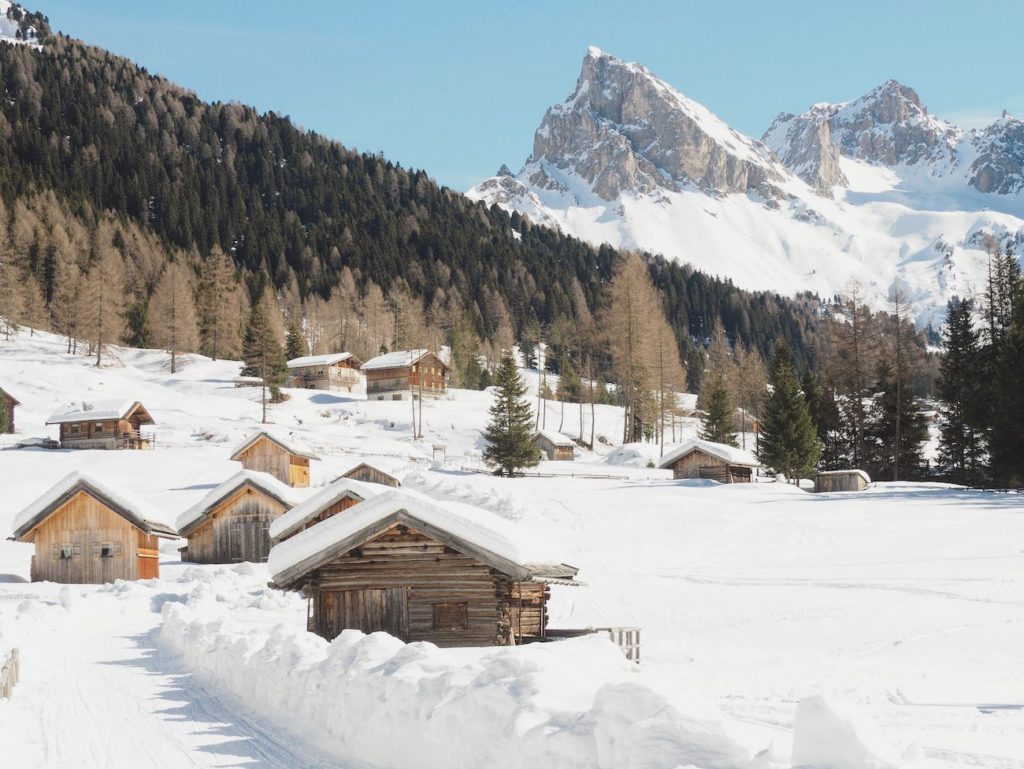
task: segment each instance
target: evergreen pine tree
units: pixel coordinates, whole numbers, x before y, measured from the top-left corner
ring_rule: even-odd
[[[811,475],[821,454],[821,447],[807,402],[799,388],[788,346],[781,339],[776,346],[772,360],[769,375],[770,392],[762,418],[758,453],[762,462],[797,483],[799,478]]]
[[[291,360],[309,355],[309,349],[302,331],[297,322],[293,321],[289,326],[286,337],[285,348],[286,359]]]
[[[922,447],[928,436],[927,423],[908,376],[904,375],[904,382],[898,382],[896,373],[886,359],[880,362],[877,377],[877,391],[867,426],[867,455],[870,473],[873,477],[894,476],[896,480],[904,479],[922,464]],[[897,416],[899,416],[899,429],[897,434]]]
[[[944,349],[940,365],[940,373],[936,388],[941,419],[939,453],[939,461],[948,468],[956,480],[962,483],[976,483],[983,477],[986,438],[985,433],[985,417],[979,336],[973,322],[973,303],[969,300],[954,299],[948,302],[946,324],[943,330]]]
[[[485,462],[496,467],[495,474],[513,476],[518,469],[535,466],[539,462],[540,452],[533,444],[533,417],[530,405],[524,398],[527,390],[511,353],[506,351],[502,356],[495,378],[496,389],[493,403],[490,409],[490,421],[483,435],[488,444],[483,455]]]
[[[11,432],[11,427],[9,423],[8,405],[7,396],[1,389],[0,392],[0,434],[5,434]]]
[[[243,347],[243,364],[242,375],[256,377],[261,380],[263,391],[263,411],[262,420],[266,423],[266,392],[269,388],[271,402],[278,402],[283,399],[280,389],[287,376],[287,364],[280,342],[276,339],[262,306],[262,302],[257,301],[252,304],[244,336]]]
[[[738,445],[732,428],[733,422],[733,410],[725,384],[721,377],[715,377],[706,390],[708,395],[700,434],[700,438],[709,441],[726,444],[734,447]]]

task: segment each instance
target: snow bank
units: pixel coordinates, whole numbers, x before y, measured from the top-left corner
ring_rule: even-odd
[[[517,648],[440,649],[429,643],[405,644],[386,634],[347,631],[330,643],[293,625],[267,625],[251,618],[255,605],[295,600],[273,590],[250,600],[250,607],[234,606],[205,586],[192,592],[186,604],[168,603],[163,609],[162,643],[178,654],[197,675],[223,689],[245,706],[341,759],[395,769],[421,769],[427,765],[455,769],[517,769],[523,766],[551,766],[560,769],[675,769],[686,765],[706,769],[741,769],[752,765],[749,753],[725,733],[720,717],[681,710],[671,696],[656,692],[610,642],[597,636]]]
[[[851,706],[819,695],[801,700],[797,706],[793,742],[792,762],[794,766],[822,769],[897,769],[908,766],[908,756],[900,756],[884,736],[874,721]]]

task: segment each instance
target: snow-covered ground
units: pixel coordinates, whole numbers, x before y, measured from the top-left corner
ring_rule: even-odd
[[[293,390],[289,401],[270,410],[275,425],[323,455],[311,468],[314,486],[328,482],[358,460],[377,456],[394,466],[406,485],[438,499],[473,503],[540,531],[579,571],[585,587],[553,587],[552,627],[639,626],[644,661],[637,672],[607,643],[589,639],[516,649],[442,650],[349,633],[331,644],[304,632],[305,606],[299,597],[269,590],[265,566],[198,567],[179,564],[175,542],[164,546],[160,580],[95,587],[27,583],[31,546],[0,540],[0,657],[13,645],[22,650],[23,674],[11,701],[0,701],[0,765],[19,767],[359,767],[459,766],[788,767],[1024,767],[1024,498],[935,486],[878,484],[861,494],[812,495],[783,484],[732,486],[674,481],[645,466],[657,447],[617,447],[621,410],[599,406],[597,432],[609,441],[571,464],[545,463],[544,469],[617,478],[537,477],[508,480],[462,470],[478,464],[489,394],[461,391],[423,406],[425,438],[411,440],[409,402],[374,402],[328,393]],[[233,386],[238,364],[194,357],[174,376],[158,351],[118,350],[119,365],[97,370],[85,358],[66,356],[57,337],[25,335],[0,345],[0,385],[21,400],[16,439],[57,434],[44,420],[68,402],[111,397],[140,399],[156,418],[157,449],[135,452],[0,450],[0,535],[6,535],[15,514],[71,469],[85,470],[144,497],[170,520],[240,468],[228,455],[259,423],[258,391]],[[569,407],[564,430],[575,435],[579,410]],[[446,444],[448,462],[431,461],[434,443]],[[557,427],[560,409],[552,404],[547,427]]]

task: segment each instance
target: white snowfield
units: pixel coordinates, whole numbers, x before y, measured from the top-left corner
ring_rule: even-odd
[[[22,675],[11,700],[0,700],[0,765],[26,769],[229,767],[283,768],[563,767],[815,769],[1022,769],[1024,760],[1024,498],[935,485],[875,483],[867,492],[816,496],[783,484],[720,486],[707,481],[673,481],[645,465],[657,447],[616,445],[622,411],[598,407],[598,453],[578,449],[574,471],[618,478],[533,477],[508,480],[461,470],[479,464],[489,394],[455,390],[449,399],[423,403],[424,439],[411,441],[407,404],[291,389],[291,401],[272,408],[272,420],[323,457],[311,466],[313,487],[322,487],[361,458],[398,463],[403,485],[436,500],[482,507],[558,551],[559,560],[578,566],[583,587],[552,586],[551,627],[640,626],[643,664],[636,668],[600,636],[507,649],[443,649],[348,631],[331,644],[305,631],[306,605],[299,595],[270,589],[267,565],[191,566],[178,563],[175,540],[164,544],[160,579],[101,587],[27,583],[32,546],[0,540],[0,658],[13,646],[21,651]],[[57,337],[23,335],[0,345],[0,378],[22,397],[16,436],[0,436],[0,447],[27,437],[57,434],[43,422],[63,402],[108,398],[140,399],[158,422],[157,448],[149,451],[0,450],[0,535],[7,536],[18,512],[73,470],[103,478],[172,520],[238,471],[230,450],[259,425],[259,392],[233,386],[238,364],[193,357],[173,376],[159,351],[116,350],[120,365],[96,370],[85,358],[66,356]],[[578,410],[569,407],[560,432],[578,436]],[[446,443],[449,462],[432,463],[431,445]],[[545,427],[557,430],[561,409],[549,406]],[[678,442],[695,434],[690,422]]]

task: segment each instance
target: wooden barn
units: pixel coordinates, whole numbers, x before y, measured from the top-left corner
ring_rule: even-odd
[[[549,583],[574,585],[577,568],[557,562],[536,563],[527,554],[539,541],[485,510],[452,503],[439,503],[412,492],[391,490],[292,537],[272,549],[269,565],[274,585],[286,589],[302,589],[309,603],[308,629],[329,640],[350,628],[366,632],[385,631],[404,641],[429,641],[443,647],[513,645],[546,637]]]
[[[180,536],[187,538],[187,545],[181,548],[181,560],[196,563],[212,563],[259,562],[266,561],[271,547],[269,530],[274,521],[304,499],[305,495],[266,473],[247,470],[243,470],[209,492],[202,500],[179,516],[177,526]]]
[[[130,580],[154,578],[159,576],[158,538],[176,538],[178,534],[141,500],[134,499],[85,474],[73,471],[15,517],[13,537],[17,541],[34,543],[35,549],[31,567],[31,580],[74,584],[103,584],[117,579]]]
[[[388,487],[375,483],[367,483],[342,477],[305,500],[273,521],[269,532],[271,540],[275,543],[283,541],[364,501],[386,492]]]
[[[554,461],[574,461],[575,444],[573,440],[556,431],[548,430],[540,430],[534,435],[533,443],[542,453],[547,460]]]
[[[319,457],[302,447],[264,430],[256,433],[251,436],[235,450],[230,458],[242,463],[244,469],[268,473],[287,485],[297,487],[308,487],[310,483],[310,460],[319,460]]]
[[[817,493],[859,491],[864,491],[871,482],[869,475],[864,470],[854,469],[832,471],[824,471],[816,474],[814,491]]]
[[[59,425],[61,447],[71,449],[146,449],[152,447],[156,437],[151,433],[142,433],[142,427],[155,424],[154,419],[140,402],[131,400],[106,400],[77,403],[50,418],[46,423]]]
[[[366,462],[361,462],[345,472],[335,480],[340,480],[344,478],[398,488],[402,483],[395,474],[394,468],[389,464],[375,460],[373,464]]]
[[[20,403],[14,396],[2,388],[0,388],[0,433],[15,433],[15,409]]]
[[[448,366],[434,353],[426,349],[390,352],[371,359],[362,365],[362,370],[365,375],[367,400],[401,400],[409,398],[431,397],[435,398],[445,396]]]
[[[721,483],[751,483],[756,470],[762,466],[753,455],[743,450],[723,444],[693,438],[664,455],[659,464],[661,469],[672,469],[674,479],[693,479],[698,478],[715,480]]]
[[[298,388],[345,392],[351,393],[362,381],[361,362],[349,352],[320,355],[305,356],[289,360],[287,364],[289,375],[286,386]]]

